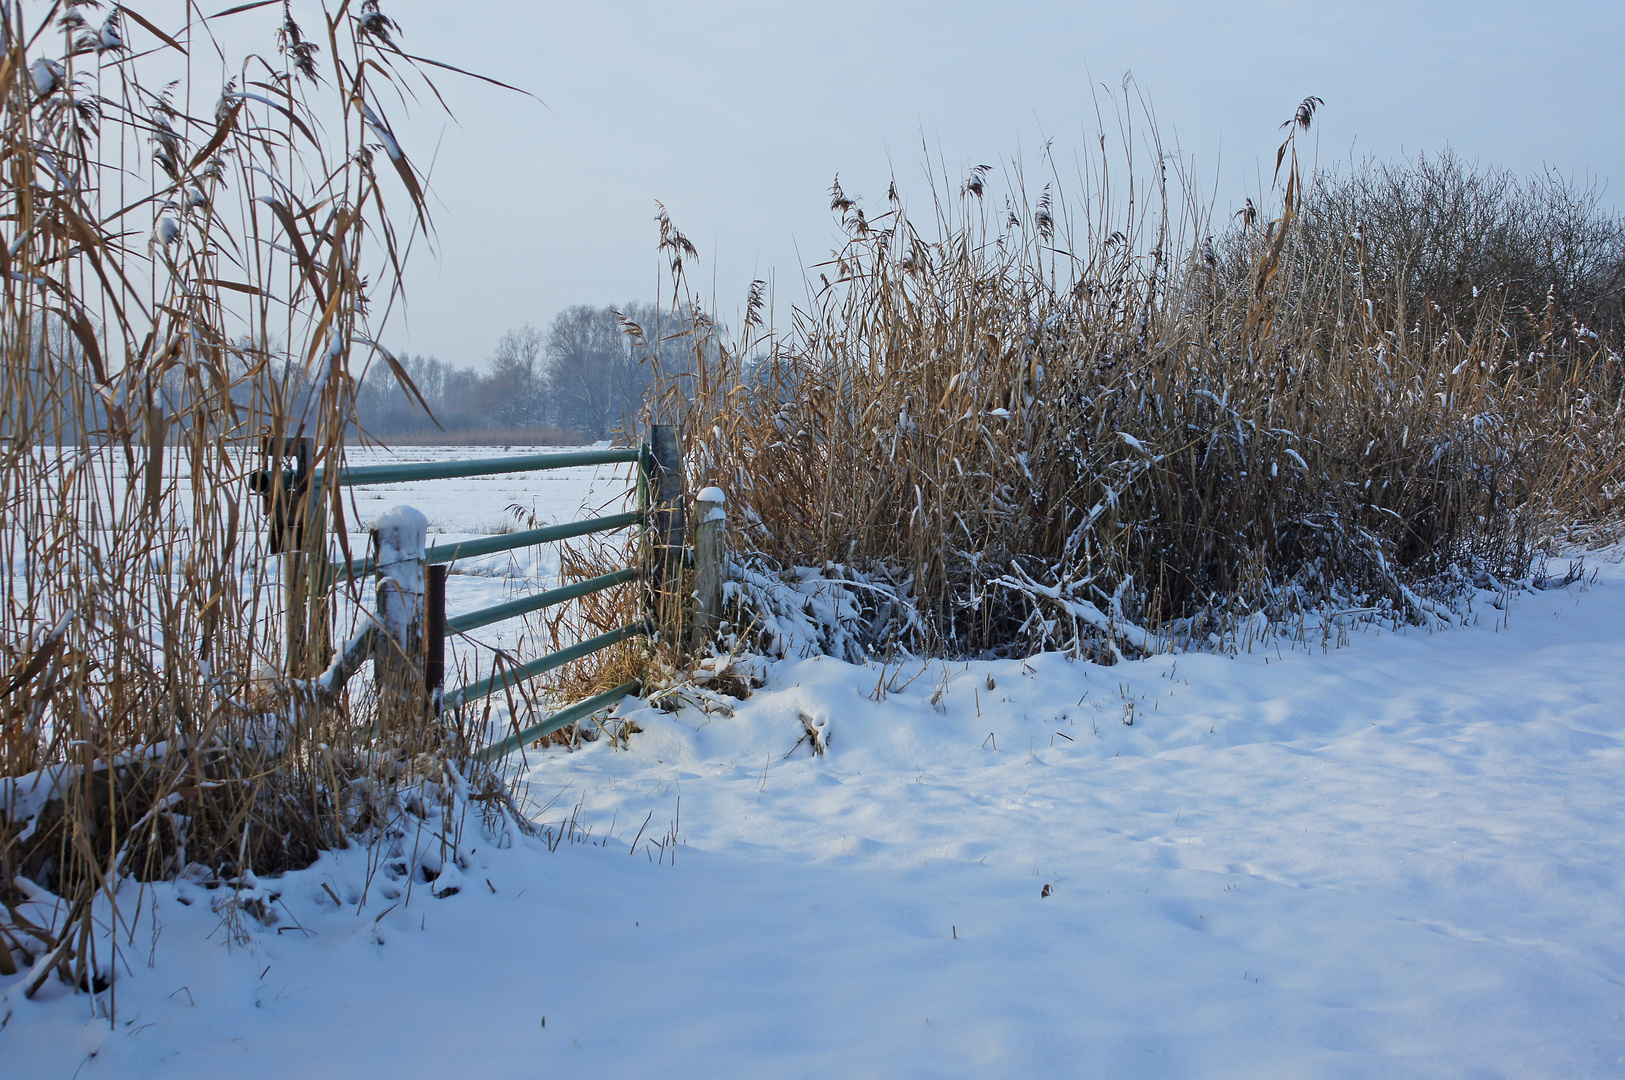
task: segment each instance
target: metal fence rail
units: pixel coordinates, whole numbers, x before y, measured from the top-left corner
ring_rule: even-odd
[[[426,562],[431,565],[448,563],[464,558],[470,558],[602,532],[613,531],[633,525],[642,525],[647,521],[648,513],[640,510],[483,538],[430,546],[426,550]],[[345,570],[350,577],[364,577],[376,570],[376,561],[372,556],[345,564]]]
[[[339,470],[339,485],[344,486],[363,486],[494,475],[606,464],[637,463],[647,466],[646,459],[650,452],[647,443],[636,447],[548,454],[519,455],[506,457],[437,462],[416,462],[371,466],[346,466]],[[317,486],[322,484],[324,470],[316,470],[314,475]]]
[[[646,635],[648,631],[647,622],[640,620],[615,630],[604,633],[517,666],[501,670],[486,678],[447,694],[445,707],[454,709],[469,702],[488,696],[516,683],[524,681],[618,643],[629,638]]]
[[[447,619],[445,635],[450,636],[592,594],[625,583],[637,580],[641,575],[637,567],[628,568],[474,611]]]
[[[603,693],[590,697],[563,709],[537,724],[516,732],[476,753],[474,759],[486,762],[498,760],[527,743],[546,736],[570,724],[585,718],[601,710],[613,707],[627,696],[642,693],[642,683],[638,680],[631,680]]]
[[[425,565],[434,565],[635,526],[642,530],[654,524],[665,534],[682,527],[681,503],[672,497],[681,487],[681,464],[671,459],[677,446],[673,429],[654,429],[654,445],[587,451],[339,468],[335,476],[338,486],[354,487],[485,476],[609,464],[636,464],[638,510],[489,537],[431,546],[425,550]],[[328,479],[323,470],[308,470],[308,442],[296,454],[285,445],[266,443],[272,467],[251,478],[251,489],[264,495],[274,537],[292,541],[283,553],[295,559],[314,557],[326,582],[362,578],[378,571],[377,555],[335,563],[327,560],[324,543],[301,538],[306,523],[314,521],[319,535],[322,498]],[[442,574],[426,576],[441,582],[440,610],[428,612],[429,635],[438,640],[643,579],[645,572],[633,566],[445,619]],[[620,628],[511,667],[444,694],[443,707],[455,709],[625,640],[649,634],[651,620],[644,616]],[[636,680],[572,705],[477,752],[478,759],[489,761],[642,690]],[[429,679],[436,679],[435,643],[430,642]],[[290,656],[295,638],[296,613],[289,610]],[[367,637],[375,649],[389,645],[375,633]],[[297,471],[284,470],[281,462],[298,456]],[[664,559],[651,564],[656,577],[663,576]],[[313,622],[306,614],[296,616],[301,627]]]

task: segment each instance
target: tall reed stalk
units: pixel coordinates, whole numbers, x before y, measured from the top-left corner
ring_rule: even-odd
[[[0,8],[0,305],[0,895],[4,935],[36,964],[30,992],[52,971],[92,991],[112,972],[130,897],[123,883],[188,872],[227,882],[303,864],[367,823],[382,790],[432,738],[366,739],[343,701],[318,709],[303,681],[328,662],[319,632],[305,657],[284,655],[282,561],[267,550],[266,523],[246,484],[266,439],[312,438],[317,469],[340,465],[358,377],[370,362],[401,370],[376,340],[400,298],[400,264],[428,227],[421,179],[394,136],[385,108],[423,73],[394,43],[398,29],[373,0],[323,6],[321,25],[309,36],[283,7],[247,4],[240,13],[206,18],[188,5],[183,24],[161,26],[129,7],[63,3]],[[230,60],[213,31],[223,19],[260,20],[273,50]],[[347,507],[335,487],[311,514],[343,536]],[[318,597],[334,585],[305,558],[306,589]],[[303,544],[312,552],[324,542],[312,526]]]
[[[1083,187],[1069,198],[1054,167],[1034,198],[1017,163],[1001,201],[987,165],[957,182],[937,178],[923,222],[893,182],[883,208],[869,213],[834,183],[831,204],[847,240],[811,273],[810,299],[781,334],[763,327],[759,282],[734,337],[712,328],[692,377],[666,380],[657,408],[684,419],[695,482],[728,489],[732,548],[766,567],[812,566],[831,579],[862,579],[856,638],[870,650],[899,645],[965,654],[1071,647],[1109,661],[1179,642],[1204,647],[1247,619],[1291,619],[1315,607],[1375,607],[1403,621],[1433,623],[1467,582],[1526,575],[1538,541],[1560,524],[1618,518],[1624,417],[1619,342],[1586,329],[1578,309],[1551,308],[1528,319],[1492,287],[1448,309],[1365,261],[1371,233],[1326,231],[1334,188],[1300,165],[1297,146],[1320,102],[1310,97],[1284,126],[1268,222],[1251,199],[1238,217],[1217,223],[1148,120],[1123,109],[1123,147],[1083,161]],[[678,282],[684,254],[666,237]],[[743,610],[737,628],[771,621]]]

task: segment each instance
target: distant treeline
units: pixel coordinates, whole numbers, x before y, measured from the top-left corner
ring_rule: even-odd
[[[569,444],[586,443],[639,429],[648,391],[659,373],[680,378],[695,370],[694,349],[708,347],[685,314],[634,301],[618,308],[577,305],[558,313],[545,332],[529,324],[504,332],[484,367],[459,367],[428,355],[395,354],[405,382],[376,351],[355,349],[351,361],[357,384],[352,441]],[[239,407],[267,408],[298,426],[319,411],[320,388],[309,367],[285,356],[268,356],[246,340],[233,349],[228,368],[238,381],[230,394]],[[47,369],[60,365],[77,372],[87,367],[81,343],[59,318],[34,317],[32,378],[43,388],[48,382]],[[51,420],[58,442],[78,442],[86,432],[104,429],[110,419],[106,402],[83,378],[73,382],[75,408]],[[156,398],[177,412],[192,406],[197,393],[184,365],[174,365],[155,382]],[[27,419],[26,411],[0,414],[0,441]]]
[[[657,365],[668,374],[693,369],[686,319],[651,304],[631,303],[618,308],[577,305],[560,312],[544,331],[528,324],[504,333],[484,370],[456,366],[427,355],[397,357],[417,394],[410,393],[382,359],[375,359],[361,378],[357,396],[358,432],[383,441],[524,442],[587,442],[634,430]]]

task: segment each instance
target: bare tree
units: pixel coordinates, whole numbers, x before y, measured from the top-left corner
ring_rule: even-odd
[[[547,336],[546,386],[551,414],[557,422],[580,430],[589,435],[601,435],[610,428],[614,407],[611,371],[622,360],[618,354],[625,351],[614,313],[608,309],[576,304],[554,317]]]
[[[668,349],[672,318],[663,319],[655,305],[629,303],[618,309],[575,305],[556,316],[548,333],[546,386],[553,420],[600,438],[616,430],[633,431],[648,388],[655,375],[651,360],[663,351],[681,351],[675,344]]]
[[[493,426],[518,427],[540,423],[543,418],[543,386],[540,359],[544,340],[542,332],[529,324],[504,333],[490,362],[490,374],[483,382],[482,402],[487,419]]]

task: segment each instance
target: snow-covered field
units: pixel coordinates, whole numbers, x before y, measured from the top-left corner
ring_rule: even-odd
[[[1625,570],[1616,559],[1590,561],[1596,579],[1514,597],[1505,611],[1483,596],[1475,625],[1437,633],[1356,632],[1342,648],[1160,657],[1104,668],[1050,654],[1027,661],[856,667],[829,658],[782,662],[767,669],[767,685],[731,711],[628,709],[642,730],[623,751],[605,741],[530,757],[521,770],[539,822],[576,824],[558,846],[463,821],[464,864],[426,882],[412,855],[441,870],[438,840],[409,835],[399,857],[350,849],[264,886],[275,924],[222,919],[231,891],[189,882],[123,891],[112,1023],[53,978],[33,1001],[0,978],[0,1075],[7,1077],[905,1077],[1596,1077],[1625,1075]],[[416,504],[443,527],[473,532],[516,497],[394,490],[376,505]],[[804,716],[829,738],[823,757],[800,742]]]

